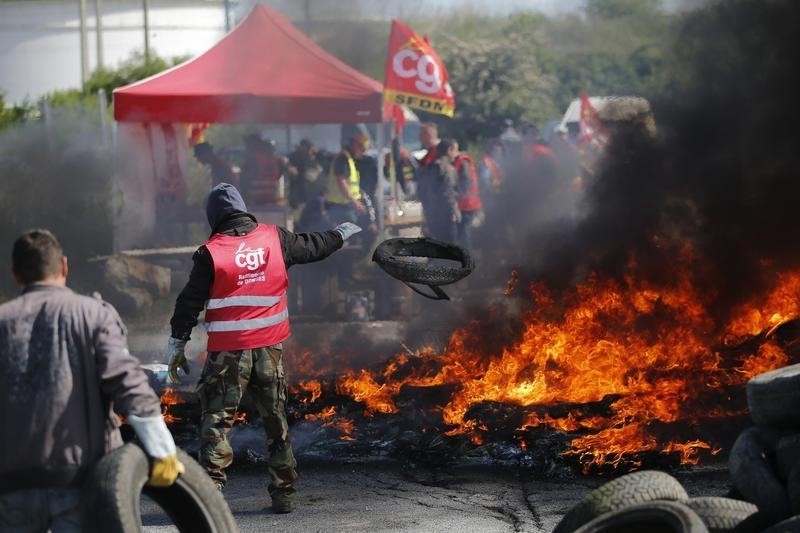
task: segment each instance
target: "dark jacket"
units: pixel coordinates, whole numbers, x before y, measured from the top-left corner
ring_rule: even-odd
[[[203,310],[214,279],[214,265],[208,249],[203,245],[193,254],[193,267],[186,285],[177,298],[174,313],[171,320],[172,337],[189,340],[192,329],[197,325],[199,313]],[[287,268],[293,265],[314,262],[324,259],[342,247],[343,241],[339,232],[333,231],[306,233],[294,233],[278,226],[278,231],[284,262]],[[220,222],[216,223],[214,232],[232,236],[245,235],[257,228],[256,218],[245,212],[231,213]]]
[[[122,444],[118,429],[119,421],[112,411],[124,416],[154,417],[160,414],[160,404],[136,358],[128,352],[125,326],[112,306],[99,300],[75,294],[67,288],[44,284],[34,284],[25,289],[22,295],[0,306],[0,433],[0,492],[37,488],[74,486],[81,482],[85,470],[107,451]]]

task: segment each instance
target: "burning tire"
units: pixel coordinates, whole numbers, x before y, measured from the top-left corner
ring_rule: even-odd
[[[387,274],[406,283],[416,283],[429,286],[440,299],[447,299],[446,295],[437,286],[455,283],[470,274],[474,269],[474,263],[468,252],[459,246],[428,238],[394,238],[386,240],[379,244],[373,254],[372,260],[378,264]],[[459,262],[461,266],[454,266],[411,261],[413,257],[450,260]],[[409,285],[414,290],[424,296],[428,295]]]
[[[721,497],[696,497],[687,501],[686,506],[693,510],[702,520],[711,533],[721,533],[731,531],[747,518],[758,511],[757,507],[751,503],[739,500]]]
[[[603,514],[577,529],[574,533],[594,533],[647,532],[672,533],[705,533],[709,531],[701,518],[692,510],[684,504],[671,501],[651,501]]]
[[[787,492],[777,475],[776,470],[770,460],[774,455],[775,448],[781,436],[780,432],[771,428],[761,427],[751,427],[741,433],[732,447],[729,459],[729,471],[734,484],[744,498],[756,505],[760,511],[766,515],[780,519],[790,515],[790,506]]]
[[[800,364],[795,364],[761,374],[749,380],[746,386],[747,399],[752,418],[757,425],[800,428],[800,410],[796,408],[800,403]]]
[[[667,500],[684,502],[689,499],[688,494],[680,483],[673,477],[665,473],[657,471],[640,471],[620,477],[605,484],[593,491],[570,510],[562,519],[552,533],[564,533],[573,532],[581,526],[606,513],[619,511],[638,504],[658,500]],[[601,529],[589,531],[606,531]]]
[[[96,464],[84,486],[82,498],[82,530],[91,533],[132,533],[141,531],[140,496],[143,493],[153,499],[166,513],[180,532],[220,533],[237,532],[238,528],[226,502],[202,467],[182,450],[178,449],[178,456],[186,469],[173,486],[166,488],[156,488],[144,486],[149,476],[150,462],[143,450],[136,444],[129,443],[108,454]]]

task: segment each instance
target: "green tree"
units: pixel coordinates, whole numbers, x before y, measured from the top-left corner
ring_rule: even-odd
[[[662,0],[586,0],[584,11],[591,17],[605,19],[611,19],[627,17],[638,17],[658,15],[662,13]]]

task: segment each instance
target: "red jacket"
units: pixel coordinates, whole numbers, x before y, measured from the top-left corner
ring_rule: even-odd
[[[460,154],[456,157],[455,166],[459,176],[459,185],[458,206],[460,211],[465,212],[480,210],[482,207],[482,203],[479,192],[479,183],[476,168],[473,162],[469,156],[465,154]],[[469,181],[464,188],[461,184],[461,178],[464,165],[467,165],[468,177]]]
[[[211,255],[214,267],[214,278],[206,307],[205,320],[207,324],[209,352],[227,351],[249,349],[274,345],[287,339],[290,334],[286,290],[288,286],[288,278],[276,225],[259,224],[254,231],[245,236],[213,235],[205,244]]]

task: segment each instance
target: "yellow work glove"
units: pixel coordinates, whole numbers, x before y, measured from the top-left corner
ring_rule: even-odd
[[[148,485],[154,487],[168,487],[174,484],[178,476],[185,472],[185,466],[178,460],[177,455],[172,455],[158,459],[154,459]]]

